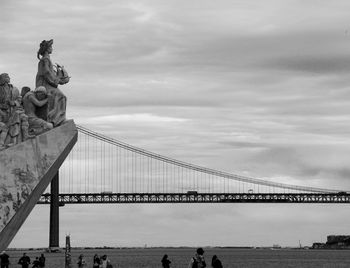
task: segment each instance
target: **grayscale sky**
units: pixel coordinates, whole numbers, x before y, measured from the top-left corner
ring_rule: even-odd
[[[269,0],[263,1],[205,0],[113,1],[71,0],[51,1],[27,0],[19,1],[1,0],[0,33],[0,71],[9,73],[15,86],[34,86],[37,67],[36,53],[40,42],[45,39],[54,39],[53,61],[64,65],[72,77],[70,83],[60,87],[68,98],[68,116],[78,124],[136,146],[174,158],[207,167],[277,182],[335,189],[350,190],[350,116],[350,85],[349,81],[350,61],[350,1],[293,1]],[[286,246],[307,245],[317,241],[325,241],[328,234],[349,234],[348,224],[350,220],[349,205],[288,205],[274,204],[176,205],[70,205],[60,209],[60,231],[62,246],[65,234],[72,234],[72,246],[181,246],[231,245],[236,246],[269,246],[276,243]],[[48,245],[49,206],[37,206],[9,247],[43,247]]]

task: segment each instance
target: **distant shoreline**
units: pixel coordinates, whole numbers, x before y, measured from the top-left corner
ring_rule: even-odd
[[[210,249],[232,249],[255,250],[350,250],[350,248],[323,248],[301,247],[303,248],[297,247],[284,247],[276,248],[267,246],[265,247],[260,247],[238,246],[203,246],[203,248]],[[194,246],[161,246],[139,247],[117,247],[103,246],[101,247],[71,247],[71,250],[100,250],[111,249],[124,250],[141,249],[145,250],[160,249],[194,249],[198,247]],[[36,248],[8,248],[7,251],[47,251],[50,249],[46,247],[40,247]],[[59,250],[64,251],[66,247],[60,247]]]

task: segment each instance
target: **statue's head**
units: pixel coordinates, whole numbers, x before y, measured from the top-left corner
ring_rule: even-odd
[[[46,88],[44,86],[40,86],[36,88],[34,92],[35,96],[38,100],[43,100],[47,98],[48,97]]]
[[[43,86],[39,86],[35,89],[35,93],[45,93],[46,95],[46,91],[47,92],[45,87]]]
[[[10,83],[10,78],[8,74],[7,73],[4,73],[0,74],[0,85],[3,85],[7,83],[7,84]]]
[[[26,86],[24,87],[22,87],[21,92],[22,99],[29,91],[30,93],[31,89],[28,87]]]
[[[53,39],[49,40],[44,40],[40,43],[40,47],[37,53],[38,60],[39,58],[40,60],[40,56],[43,56],[47,51],[50,55],[52,51],[52,49]]]

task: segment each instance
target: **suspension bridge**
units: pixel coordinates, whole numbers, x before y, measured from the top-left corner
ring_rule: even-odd
[[[226,203],[230,202],[291,203],[350,203],[350,194],[342,190],[317,188],[279,183],[232,174],[180,161],[145,150],[122,142],[98,133],[81,126],[77,126],[79,137],[77,143],[60,169],[58,202],[61,206],[65,204],[106,203]],[[49,204],[52,197],[51,193],[45,193],[40,197],[39,204]]]
[[[50,224],[49,245],[51,249],[59,247],[59,207],[68,204],[143,203],[236,203],[240,202],[261,203],[350,203],[350,193],[346,191],[337,189],[328,189],[280,183],[233,174],[181,161],[148,151],[117,140],[80,126],[76,126],[72,120],[63,125],[29,140],[0,152],[0,161],[2,195],[0,212],[3,219],[0,223],[0,250],[4,250],[11,241],[33,208],[37,204],[50,204]]]

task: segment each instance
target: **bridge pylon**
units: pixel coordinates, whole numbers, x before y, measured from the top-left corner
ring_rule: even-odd
[[[50,251],[54,251],[58,249],[59,247],[59,172],[58,170],[56,174],[54,177],[51,182],[51,192],[50,213],[50,220],[49,239],[49,247]]]

